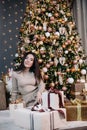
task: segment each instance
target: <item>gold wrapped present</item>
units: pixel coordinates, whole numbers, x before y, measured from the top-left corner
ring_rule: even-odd
[[[71,87],[71,91],[76,92],[82,92],[82,91],[85,87],[85,83],[77,82],[79,83],[74,83],[76,84]]]
[[[69,121],[81,121],[79,120],[83,121],[87,121],[87,102],[85,101],[83,101],[76,99],[74,100],[73,100],[70,102],[65,104],[66,112],[66,120]]]
[[[84,94],[83,96],[82,92],[75,92],[71,91],[71,95],[74,100],[76,98],[82,100],[84,99]]]
[[[77,83],[71,87],[71,92],[70,93],[73,99],[77,98],[81,100],[85,99],[84,98],[84,96],[82,94],[83,89],[85,88],[85,84],[80,82],[78,83]]]

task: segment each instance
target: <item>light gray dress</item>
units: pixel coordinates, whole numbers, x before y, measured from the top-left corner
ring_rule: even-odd
[[[30,106],[34,105],[35,101],[36,103],[36,99],[37,93],[38,91],[42,93],[45,89],[45,85],[41,79],[41,81],[36,87],[35,83],[36,84],[35,76],[34,78],[34,73],[32,72],[26,72],[22,73],[24,72],[19,72],[13,71],[12,78],[12,87],[11,100],[14,101],[18,98],[19,93],[20,93],[22,97],[24,102],[25,102],[26,106]]]

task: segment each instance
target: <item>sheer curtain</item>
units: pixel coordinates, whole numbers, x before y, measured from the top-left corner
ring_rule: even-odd
[[[83,47],[85,51],[85,52],[87,56],[87,0],[73,0],[73,14],[76,24],[78,32],[80,35],[80,37],[82,41]]]

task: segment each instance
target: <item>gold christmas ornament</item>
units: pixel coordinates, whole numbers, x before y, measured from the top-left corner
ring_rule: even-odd
[[[47,32],[52,32],[52,28],[50,27],[49,26],[47,30],[49,31]]]
[[[37,40],[39,37],[38,35],[34,35],[34,36]]]
[[[47,10],[45,8],[41,8],[41,11],[44,12]]]
[[[57,17],[60,15],[57,13],[55,13],[54,16]]]
[[[52,52],[50,55],[51,59],[52,58],[55,56]]]
[[[71,14],[69,12],[65,15],[70,16],[71,16]]]
[[[67,69],[66,72],[70,72],[70,69]]]
[[[48,80],[49,76],[48,75],[44,75],[44,79],[47,80]]]
[[[66,42],[65,41],[65,45],[68,45],[70,43]]]
[[[64,48],[67,46],[65,44],[61,46]]]
[[[42,42],[43,41],[45,40],[45,36],[41,36],[40,38]]]
[[[38,30],[42,30],[42,26],[40,26],[39,25]]]
[[[51,67],[54,63],[53,61],[50,61],[50,62]]]
[[[55,34],[54,39],[58,39],[59,37],[60,36],[56,35]]]
[[[56,5],[56,1],[53,0],[51,3],[52,5]]]
[[[55,18],[53,16],[49,18],[51,19],[49,20],[54,21]]]
[[[50,87],[53,88],[55,87],[55,83],[53,81],[51,84],[50,82]]]
[[[55,85],[58,85],[58,81],[57,82],[56,80]]]
[[[61,75],[61,72],[57,72],[58,75]]]
[[[38,55],[40,53],[37,51],[35,51],[35,54]]]
[[[46,65],[47,68],[50,68],[50,64],[48,62]]]
[[[38,59],[38,61],[40,64],[44,61],[42,59]]]
[[[53,20],[49,22],[52,24],[54,24],[56,22]]]
[[[72,68],[71,71],[74,72],[77,70],[74,68]]]

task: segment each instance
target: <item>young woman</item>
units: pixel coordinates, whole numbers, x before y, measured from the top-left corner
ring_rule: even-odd
[[[12,88],[11,101],[14,102],[16,102],[14,101],[18,98],[18,94],[20,93],[24,102],[25,102],[26,106],[33,106],[36,102],[41,103],[41,95],[44,90],[45,92],[45,85],[42,80],[39,67],[38,61],[35,54],[33,52],[29,52],[25,54],[22,60],[21,64],[17,70],[13,71],[12,78]]]

